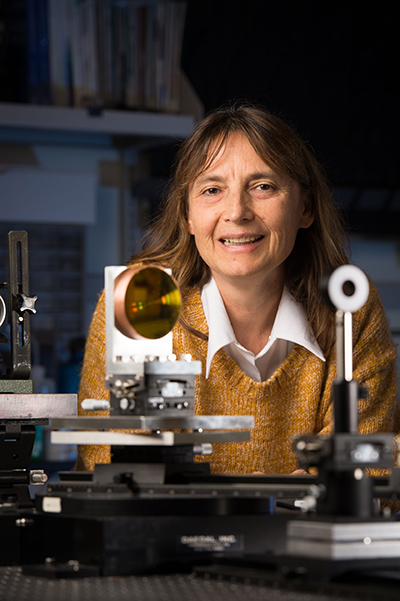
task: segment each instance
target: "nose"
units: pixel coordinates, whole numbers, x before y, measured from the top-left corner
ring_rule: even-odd
[[[233,191],[227,195],[225,200],[224,219],[228,222],[239,223],[253,219],[254,215],[251,203],[251,198],[243,191]]]

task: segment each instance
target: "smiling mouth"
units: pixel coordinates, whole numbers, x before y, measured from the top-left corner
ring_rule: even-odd
[[[253,243],[258,241],[262,239],[264,237],[261,235],[259,236],[251,236],[236,238],[222,238],[221,241],[224,245],[243,245]]]

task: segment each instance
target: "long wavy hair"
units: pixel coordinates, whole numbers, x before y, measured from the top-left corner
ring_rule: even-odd
[[[170,268],[179,284],[183,298],[194,287],[201,287],[210,279],[210,270],[199,254],[193,237],[188,231],[188,191],[193,181],[208,168],[223,146],[231,132],[238,132],[244,135],[262,160],[278,173],[286,174],[295,180],[311,202],[314,220],[310,227],[298,231],[294,247],[286,262],[286,284],[294,298],[302,304],[315,336],[324,353],[328,353],[335,339],[333,315],[323,300],[320,290],[321,279],[334,269],[348,262],[348,240],[341,215],[335,203],[322,168],[307,145],[293,128],[280,118],[272,114],[263,107],[243,102],[222,107],[212,112],[199,123],[191,134],[181,145],[176,157],[174,176],[156,217],[145,235],[141,253],[132,256],[130,262],[156,263]],[[183,324],[194,332],[189,324]]]

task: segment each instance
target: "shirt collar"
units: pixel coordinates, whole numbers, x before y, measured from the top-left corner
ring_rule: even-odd
[[[324,361],[326,361],[309,325],[302,305],[296,301],[287,288],[285,287],[283,291],[270,338],[267,344],[257,357],[261,356],[267,352],[278,338],[299,344]],[[209,331],[208,346],[206,365],[206,377],[208,378],[213,357],[220,349],[232,342],[238,344],[223,302],[214,278],[212,278],[201,290],[201,300]]]

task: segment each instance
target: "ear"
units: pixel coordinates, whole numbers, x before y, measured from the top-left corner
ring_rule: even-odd
[[[303,193],[302,197],[303,205],[303,212],[300,221],[299,228],[306,229],[311,226],[314,221],[314,216],[311,199]]]
[[[190,211],[189,211],[187,219],[188,226],[188,230],[191,235],[194,235],[193,226],[190,214]]]

